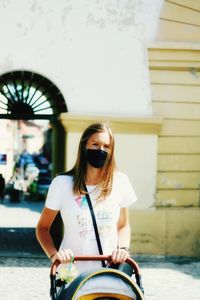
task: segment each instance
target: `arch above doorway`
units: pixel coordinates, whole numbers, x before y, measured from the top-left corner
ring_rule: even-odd
[[[34,119],[51,119],[57,116],[62,112],[67,112],[67,107],[64,98],[58,88],[49,80],[43,76],[39,74],[33,72],[27,71],[13,71],[4,74],[0,76],[0,119],[23,119],[27,120]]]

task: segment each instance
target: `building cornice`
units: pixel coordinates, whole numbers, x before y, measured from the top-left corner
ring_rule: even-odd
[[[64,127],[66,132],[80,132],[84,130],[89,124],[96,122],[108,122],[115,133],[134,134],[156,134],[156,135],[160,132],[161,126],[163,122],[163,118],[160,116],[143,116],[139,117],[121,116],[105,115],[87,114],[67,113],[63,113],[60,115],[60,119]]]
[[[199,43],[165,42],[154,42],[148,46],[149,69],[153,70],[155,69],[178,70],[187,70],[193,72],[195,71],[198,72],[200,71],[200,45]]]

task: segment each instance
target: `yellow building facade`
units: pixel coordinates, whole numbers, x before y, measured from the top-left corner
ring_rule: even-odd
[[[152,213],[147,213],[147,218],[141,217],[145,220],[142,225],[143,229],[141,234],[138,227],[136,233],[136,251],[140,250],[143,241],[145,252],[169,255],[174,255],[200,257],[200,152],[200,49],[200,45],[199,41],[200,33],[200,1],[175,0],[173,1],[165,1],[162,10],[157,35],[157,39],[154,44],[149,46],[149,62],[153,109],[154,113],[163,117],[163,122],[158,137],[157,174],[157,180],[155,202],[156,211]],[[141,238],[141,243],[137,243],[137,240],[143,235],[144,240]],[[148,236],[153,240],[147,244]]]

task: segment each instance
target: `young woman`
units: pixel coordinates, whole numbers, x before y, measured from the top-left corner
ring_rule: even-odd
[[[129,222],[128,207],[136,201],[136,196],[127,176],[116,170],[114,155],[114,139],[110,127],[104,123],[91,124],[84,132],[80,140],[77,159],[73,169],[63,175],[57,176],[51,183],[44,208],[37,226],[36,233],[39,241],[45,252],[52,262],[58,260],[63,263],[69,262],[74,255],[95,255],[99,254],[94,228],[86,198],[85,184],[94,209],[102,248],[105,255],[111,255],[113,264],[123,263],[130,254],[129,248],[130,242],[130,227]],[[55,247],[49,232],[53,221],[59,211],[60,211],[64,225],[64,236],[59,251]],[[101,262],[77,262],[77,267],[79,271],[101,266]]]

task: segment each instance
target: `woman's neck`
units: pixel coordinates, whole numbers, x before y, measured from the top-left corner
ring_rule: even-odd
[[[102,169],[98,169],[91,166],[88,166],[87,168],[85,180],[86,185],[96,185],[100,183],[101,182],[102,174]]]

